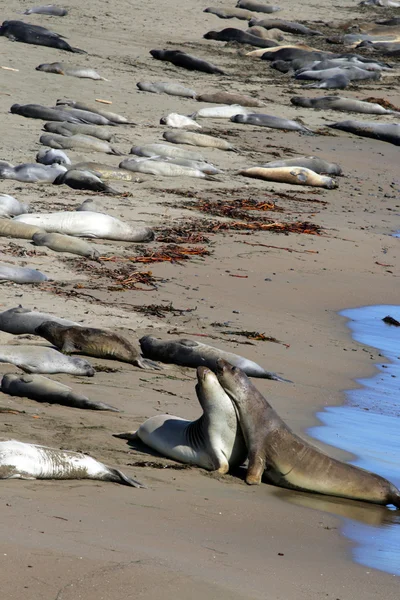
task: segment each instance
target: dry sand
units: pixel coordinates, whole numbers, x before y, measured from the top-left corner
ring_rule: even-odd
[[[203,215],[174,206],[195,194],[200,198],[275,200],[285,211],[264,214],[283,221],[311,221],[325,227],[322,236],[260,232],[211,234],[210,256],[176,264],[139,265],[138,271],[151,270],[158,279],[158,290],[119,290],[108,269],[127,269],[126,263],[96,263],[30,246],[30,242],[1,239],[2,261],[40,268],[56,281],[38,286],[1,285],[1,310],[20,304],[93,325],[131,329],[134,340],[147,333],[163,335],[175,330],[243,354],[294,381],[293,385],[259,380],[258,385],[289,425],[300,435],[316,422],[314,414],[319,407],[344,402],[343,390],[352,387],[354,378],[373,374],[377,353],[352,341],[339,310],[363,304],[398,304],[398,241],[389,234],[398,227],[399,197],[398,149],[392,145],[331,131],[328,135],[306,136],[204,119],[205,131],[226,137],[241,150],[237,154],[204,148],[204,156],[227,171],[215,181],[142,177],[143,183],[114,184],[126,197],[97,196],[63,187],[3,181],[1,188],[38,211],[73,209],[90,195],[109,213],[131,222],[170,227],[181,217],[193,219]],[[388,509],[341,501],[328,501],[264,485],[250,489],[237,476],[216,477],[198,469],[175,470],[131,467],[138,460],[154,460],[166,466],[174,463],[131,448],[111,434],[136,428],[147,417],[164,412],[195,419],[200,410],[194,392],[194,372],[168,365],[164,372],[147,372],[122,364],[93,359],[92,363],[114,368],[115,372],[100,371],[93,379],[56,376],[91,397],[119,407],[123,413],[97,413],[2,396],[0,405],[25,412],[3,415],[0,436],[87,452],[145,482],[149,489],[139,490],[99,482],[5,481],[1,484],[3,508],[1,515],[2,598],[12,599],[75,600],[176,599],[363,600],[399,598],[397,578],[351,563],[351,544],[339,535],[340,514],[376,524],[387,517]],[[0,122],[3,160],[33,163],[43,122],[7,113],[13,102],[53,105],[57,98],[67,97],[94,103],[96,98],[112,100],[112,109],[131,118],[139,125],[117,129],[115,146],[127,154],[132,145],[161,140],[160,117],[172,111],[188,115],[201,106],[195,101],[136,91],[136,81],[177,80],[202,92],[219,89],[250,93],[266,100],[266,113],[302,120],[314,130],[347,117],[341,113],[294,108],[289,97],[299,94],[299,84],[270,71],[266,63],[244,58],[244,48],[201,39],[207,30],[246,26],[243,22],[224,21],[202,12],[208,1],[86,2],[69,1],[70,14],[62,19],[36,15],[23,18],[66,35],[72,45],[87,49],[87,57],[0,39],[1,64],[20,71],[1,71]],[[344,171],[337,190],[316,190],[264,183],[235,176],[235,170],[274,158],[306,153],[341,163]],[[307,1],[298,6],[283,0],[277,18],[334,21],[373,19],[379,10],[360,11],[351,0],[316,5]],[[151,48],[180,48],[223,66],[230,75],[223,77],[188,72],[150,58]],[[95,82],[34,71],[39,63],[56,61],[91,66],[110,81]],[[397,73],[345,93],[355,97],[380,96],[400,106]],[[244,346],[245,339],[222,331],[257,330],[290,345],[262,342]],[[94,241],[104,255],[139,253],[133,244]],[[181,311],[154,317],[135,311],[135,305],[170,304]],[[95,160],[117,165],[119,158],[73,151],[73,160]],[[10,0],[2,18],[17,19],[29,3]],[[16,337],[1,333],[0,343],[16,343]],[[333,456],[350,458],[336,448],[328,448]],[[18,371],[3,364],[0,373]],[[393,117],[374,117],[378,121],[393,121]],[[270,192],[288,192],[287,199]]]

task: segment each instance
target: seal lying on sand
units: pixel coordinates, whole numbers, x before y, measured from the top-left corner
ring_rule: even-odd
[[[0,237],[7,237],[21,239],[32,239],[32,236],[37,232],[44,232],[40,227],[14,221],[13,219],[11,220],[0,218]]]
[[[340,175],[342,174],[342,168],[337,164],[328,162],[317,157],[311,156],[302,156],[293,158],[271,161],[261,166],[264,168],[293,167],[302,167],[319,174]]]
[[[81,409],[112,411],[119,412],[117,408],[102,402],[92,401],[84,395],[74,391],[69,387],[63,384],[40,375],[29,374],[19,375],[9,373],[4,375],[1,382],[1,391],[12,396],[24,397],[32,399],[39,402],[54,403]]]
[[[114,137],[114,132],[110,132],[104,127],[87,124],[77,124],[66,122],[50,122],[44,124],[43,129],[50,133],[54,133],[68,137],[75,134],[82,134],[97,138],[101,140],[110,142]]]
[[[58,16],[62,17],[68,15],[68,10],[64,8],[53,5],[46,5],[42,6],[34,7],[25,10],[24,15],[37,14],[43,14],[53,16]]]
[[[396,123],[389,124],[385,123],[365,122],[362,121],[348,120],[327,125],[330,127],[351,133],[363,137],[367,137],[391,143],[398,146],[400,145],[400,124]]]
[[[263,27],[266,29],[278,29],[284,32],[293,34],[298,35],[312,35],[319,36],[323,35],[320,31],[311,29],[306,26],[299,23],[283,20],[275,19],[262,19],[254,18],[249,21],[249,25],[252,26],[254,25]]]
[[[88,150],[121,156],[123,153],[111,146],[108,142],[83,134],[74,134],[68,137],[62,135],[50,133],[41,135],[39,142],[42,144],[57,149],[70,149],[83,148]]]
[[[57,252],[66,252],[92,259],[96,259],[100,256],[99,252],[84,240],[71,236],[56,233],[38,232],[33,235],[32,238],[33,243],[37,246],[45,246]]]
[[[134,172],[144,173],[157,176],[170,177],[180,177],[184,176],[198,178],[213,180],[213,177],[209,175],[200,169],[184,166],[167,161],[150,159],[144,160],[137,160],[130,158],[132,159],[126,159],[119,164],[120,168],[128,169]]]
[[[103,118],[99,115],[92,115],[86,111],[73,111],[67,108],[55,108],[47,107],[42,105],[34,104],[21,105],[16,103],[11,106],[10,111],[13,114],[17,114],[29,118],[39,119],[47,121],[65,121],[75,123],[90,123],[96,121],[95,124],[104,125],[113,125],[108,119]]]
[[[217,376],[220,383],[237,408],[240,424],[249,454],[249,464],[246,479],[247,484],[259,484],[264,473],[267,480],[279,486],[306,492],[312,492],[386,505],[393,504],[400,509],[400,491],[386,479],[357,467],[339,461],[330,457],[293,433],[246,376],[244,372],[223,360],[217,362]]]
[[[59,34],[50,31],[43,27],[26,23],[16,20],[9,21],[4,21],[0,28],[0,35],[7,36],[10,40],[34,45],[51,47],[75,53],[87,54],[86,52],[78,48],[71,47]]]
[[[171,113],[164,117],[160,118],[160,124],[167,125],[168,127],[177,128],[199,129],[203,127],[194,120],[189,117],[175,113]]]
[[[86,78],[94,80],[99,80],[108,81],[105,78],[100,76],[94,69],[87,67],[78,67],[67,65],[63,63],[56,62],[54,63],[43,63],[37,66],[34,70],[50,73],[58,74],[68,76],[72,76],[80,78]]]
[[[183,131],[168,131],[163,134],[164,139],[169,142],[177,144],[183,144],[201,147],[210,147],[230,151],[238,151],[231,143],[226,140],[212,136],[203,134]]]
[[[196,465],[205,469],[222,473],[227,473],[230,468],[240,466],[247,456],[247,450],[238,424],[235,410],[231,401],[220,385],[215,374],[205,367],[198,367],[196,393],[203,411],[202,416],[194,421],[190,421],[169,415],[158,415],[146,420],[136,432],[116,435],[115,437],[131,440],[139,439],[150,447],[166,457],[185,463]]]
[[[221,350],[217,348],[188,339],[179,339],[164,341],[151,336],[144,336],[139,341],[142,351],[143,356],[157,361],[195,368],[199,366],[205,366],[212,370],[215,370],[218,358],[223,358],[229,361],[230,364],[240,366],[249,376],[287,382],[288,380],[284,379],[273,373],[267,371],[258,364],[239,355]]]
[[[65,479],[69,480],[76,479],[90,479],[114,482],[138,488],[144,487],[141,483],[125,475],[119,470],[109,467],[85,454],[57,449],[12,440],[0,442],[0,479]]]
[[[71,161],[67,155],[61,150],[54,149],[50,148],[41,148],[36,156],[36,162],[47,165],[50,165],[55,163],[63,165],[71,165]]]
[[[160,94],[164,93],[169,95],[188,98],[196,98],[196,92],[192,89],[186,87],[178,83],[172,82],[139,82],[136,84],[139,90],[153,93]]]
[[[40,346],[1,345],[0,348],[0,362],[13,364],[25,371],[29,373],[68,373],[74,375],[93,376],[95,371],[88,361],[77,357],[69,357],[51,348]]]
[[[252,112],[250,109],[243,106],[232,104],[222,105],[218,106],[206,107],[200,109],[190,115],[193,118],[203,118],[226,119],[231,119],[231,117],[239,114],[246,115]]]
[[[197,96],[196,99],[201,102],[206,102],[218,104],[231,105],[238,105],[244,107],[261,107],[265,105],[265,103],[258,99],[253,97],[236,93],[222,91],[220,92],[215,92],[205,93]]]
[[[21,284],[28,283],[38,283],[49,280],[47,276],[38,270],[22,267],[0,264],[0,282],[9,281]]]
[[[170,158],[174,159],[178,158],[197,161],[205,162],[203,155],[193,151],[181,148],[172,144],[154,143],[156,144],[148,144],[141,146],[133,146],[129,152],[138,156],[149,157],[155,157]]]
[[[119,193],[119,192],[115,190],[102,181],[98,176],[89,170],[71,169],[59,175],[53,182],[54,185],[67,185],[73,189],[84,190],[88,190],[100,193],[105,193],[115,195]]]
[[[310,129],[295,121],[270,115],[253,113],[245,115],[241,114],[232,116],[230,120],[237,123],[247,124],[276,129],[280,129],[290,131],[297,131],[305,133],[312,133]]]
[[[291,103],[298,106],[309,108],[328,110],[335,110],[347,112],[354,112],[366,114],[396,114],[396,111],[390,110],[385,108],[379,104],[355,99],[336,96],[326,96],[314,98],[308,98],[297,96],[291,98]]]
[[[72,110],[78,110],[87,112],[99,115],[110,122],[114,123],[115,125],[122,124],[134,124],[125,117],[116,113],[109,111],[105,110],[97,105],[91,104],[87,104],[83,102],[70,99],[62,98],[64,99],[58,99],[56,103],[56,107],[65,107],[66,110],[68,106]]]
[[[254,12],[271,13],[276,12],[281,10],[280,6],[273,5],[269,5],[258,2],[254,0],[238,0],[236,7],[239,8],[243,8]]]
[[[29,205],[21,203],[13,197],[7,194],[0,194],[0,217],[9,216],[16,216],[24,213],[29,212]]]
[[[142,368],[163,369],[152,361],[148,361],[142,358],[138,350],[123,336],[113,332],[94,328],[75,326],[65,326],[53,321],[47,321],[42,324],[35,330],[35,334],[43,337],[55,346],[62,352],[66,354],[76,353],[99,358],[110,359],[128,363]]]
[[[151,50],[150,53],[155,59],[170,62],[175,65],[189,70],[193,70],[213,74],[226,74],[223,70],[213,64],[203,60],[181,51],[175,50]]]
[[[57,163],[53,163],[50,165],[46,165],[35,163],[27,163],[11,167],[6,167],[0,166],[0,179],[7,179],[29,183],[53,183],[54,181],[60,174],[64,174],[66,170],[65,166]]]
[[[88,237],[135,242],[135,241],[146,242],[154,239],[154,233],[151,229],[146,227],[134,228],[127,224],[109,215],[89,211],[81,213],[67,211],[65,212],[43,213],[31,213],[20,215],[13,218],[12,222],[26,223],[30,225],[35,225],[50,233],[62,233],[79,237]]]
[[[87,161],[85,162],[74,164],[70,170],[89,171],[97,176],[103,180],[125,181],[130,182],[134,181],[136,182],[140,181],[129,171],[125,169],[121,169],[118,167],[101,163]]]
[[[237,8],[224,8],[208,7],[202,12],[214,14],[220,18],[226,19],[235,18],[242,20],[246,20],[248,21],[254,17],[254,13],[248,10]]]
[[[254,167],[242,170],[240,170],[238,174],[248,177],[263,179],[269,181],[299,185],[307,185],[317,187],[323,187],[329,189],[333,189],[337,187],[337,183],[332,178],[320,175],[307,168],[299,167],[284,167]]]
[[[249,32],[234,28],[226,28],[221,31],[210,31],[203,35],[203,38],[213,40],[225,42],[231,42],[233,41],[237,43],[245,44],[263,48],[273,47],[278,45],[278,43],[272,40],[264,39],[260,37],[253,35]]]
[[[78,326],[78,323],[52,315],[48,313],[43,313],[25,308],[20,305],[18,306],[7,310],[0,313],[0,330],[14,335],[25,334],[35,334],[35,329],[41,325],[44,321],[51,321],[68,326]]]

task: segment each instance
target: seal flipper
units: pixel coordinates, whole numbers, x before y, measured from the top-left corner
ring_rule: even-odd
[[[142,369],[163,370],[163,367],[158,363],[149,359],[145,359],[141,357],[134,362],[136,366]]]
[[[108,467],[107,480],[111,481],[125,485],[130,486],[137,488],[141,488],[146,489],[146,486],[139,482],[127,476],[119,470],[114,468]]]
[[[246,483],[249,485],[260,485],[262,477],[265,467],[265,457],[262,456],[258,450],[249,450],[249,463],[247,472],[246,477]]]
[[[112,434],[114,438],[124,439],[129,441],[140,440],[139,436],[137,435],[137,431],[131,431],[133,432],[129,432],[117,434]]]

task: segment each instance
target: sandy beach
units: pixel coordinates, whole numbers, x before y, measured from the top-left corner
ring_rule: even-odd
[[[138,91],[137,81],[177,81],[200,92],[223,90],[250,94],[266,102],[262,112],[301,121],[317,135],[245,126],[225,120],[201,119],[202,132],[228,139],[239,152],[200,148],[202,154],[223,171],[213,180],[138,175],[139,182],[111,182],[121,195],[108,196],[57,186],[1,180],[1,191],[29,204],[32,212],[73,210],[90,197],[107,213],[129,223],[156,227],[159,238],[147,245],[101,240],[90,241],[107,260],[95,261],[34,246],[27,240],[0,238],[1,263],[38,268],[52,280],[38,285],[1,284],[0,311],[19,305],[94,326],[121,330],[136,342],[144,335],[191,337],[245,356],[295,383],[257,380],[257,386],[295,433],[307,438],[306,430],[318,423],[314,413],[325,406],[342,404],[355,379],[374,374],[379,352],[353,341],[339,310],[373,304],[398,304],[399,239],[391,236],[399,227],[399,163],[397,146],[326,128],[326,124],[350,118],[395,123],[396,116],[367,116],[297,108],[289,102],[292,95],[325,95],[323,90],[301,91],[300,83],[269,68],[268,63],[244,56],[251,47],[202,39],[207,30],[247,26],[242,20],[224,21],[204,12],[206,0],[128,2],[68,2],[69,14],[63,18],[35,15],[20,17],[30,3],[10,0],[2,19],[22,19],[65,35],[71,45],[88,51],[82,55],[0,39],[1,65],[19,71],[1,70],[0,117],[1,159],[15,163],[34,162],[44,121],[9,114],[11,104],[39,103],[51,107],[61,97],[94,104],[99,98],[113,103],[104,107],[126,116],[137,125],[116,127],[114,146],[126,156],[133,145],[160,142],[166,128],[158,121],[170,112],[188,115],[208,104],[189,99]],[[172,469],[177,464],[112,436],[116,433],[134,430],[147,418],[163,412],[194,420],[201,413],[194,389],[196,371],[167,364],[163,371],[145,371],[121,362],[89,359],[99,370],[94,377],[51,376],[94,399],[119,407],[120,413],[86,411],[2,395],[0,406],[13,412],[1,414],[0,437],[85,452],[145,483],[147,490],[94,481],[2,481],[1,552],[3,597],[12,600],[120,600],[128,598],[238,600],[396,600],[400,592],[395,576],[353,563],[350,542],[340,535],[340,515],[376,525],[390,518],[389,508],[292,492],[267,485],[248,488],[239,474],[221,476],[196,468]],[[236,175],[238,170],[275,159],[312,154],[341,165],[344,173],[334,190],[265,182]],[[372,21],[397,14],[395,10],[359,8],[354,0],[298,4],[282,0],[278,18],[301,21],[322,29],[325,37],[338,31],[329,23]],[[313,223],[318,234],[231,229],[206,232],[200,223],[209,218],[221,223],[238,221],[194,209],[212,202],[233,205],[240,199],[276,204],[270,211],[251,211],[255,221],[266,217],[280,223]],[[188,261],[139,263],[126,259],[164,250],[178,226],[204,235],[192,244],[179,244],[197,251]],[[359,82],[339,95],[361,99],[378,97],[400,107],[399,71],[397,67],[379,81]],[[223,76],[188,71],[150,57],[152,49],[180,49],[221,66],[228,74]],[[57,61],[96,68],[107,82],[36,72],[38,64]],[[67,151],[73,163],[88,160],[117,166],[122,157],[82,151]],[[0,333],[0,344],[46,344],[44,339]],[[123,285],[135,273],[151,273],[150,284]],[[248,340],[239,333],[244,331],[261,332],[278,342]],[[334,457],[349,461],[345,451],[311,440]],[[0,363],[0,374],[19,371],[14,366]],[[326,48],[322,38],[305,42]],[[215,6],[233,6],[234,2],[216,0]],[[137,465],[144,461],[154,461],[155,467]],[[285,34],[288,43],[299,39]]]

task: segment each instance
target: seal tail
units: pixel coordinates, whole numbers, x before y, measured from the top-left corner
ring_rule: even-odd
[[[112,434],[114,438],[124,439],[129,441],[133,441],[138,440],[140,439],[138,435],[137,436],[137,431],[132,431],[134,432],[129,432],[116,434]]]
[[[118,156],[122,156],[125,154],[114,147],[111,147],[111,149],[109,153],[110,154],[116,155]]]
[[[145,369],[159,370],[163,370],[163,367],[158,363],[154,361],[147,359],[141,358],[136,361],[136,365],[140,368]]]
[[[123,473],[117,469],[112,468],[108,467],[109,475],[110,475],[109,480],[114,482],[133,487],[138,488],[142,488],[146,489],[146,486],[139,482],[127,476]]]
[[[264,377],[268,379],[276,381],[289,383],[293,383],[293,381],[283,378],[279,376],[275,373],[266,371]]]
[[[87,54],[87,52],[79,48],[75,47],[70,47],[70,51],[74,53],[85,54]]]
[[[388,500],[388,503],[390,503],[394,505],[397,509],[400,509],[400,490],[396,488],[397,487],[392,484],[391,483],[391,488]]]

